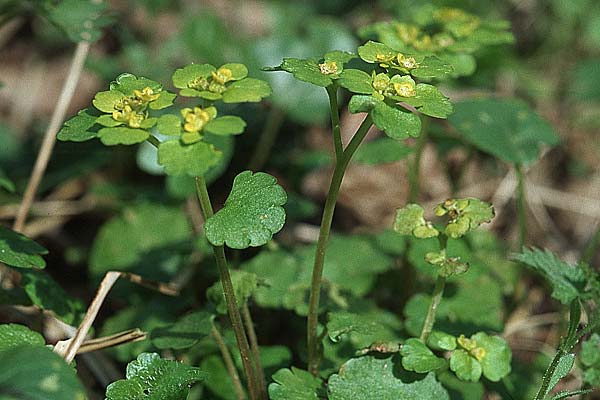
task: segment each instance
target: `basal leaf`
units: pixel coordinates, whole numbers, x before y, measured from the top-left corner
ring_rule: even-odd
[[[34,331],[23,325],[17,324],[0,324],[0,353],[5,350],[23,345],[38,346],[44,346],[46,342],[43,336],[37,332]]]
[[[447,364],[445,360],[434,355],[430,349],[418,339],[414,338],[410,338],[403,344],[400,350],[400,354],[402,355],[402,365],[406,370],[421,373],[429,372],[441,368]]]
[[[49,253],[46,249],[31,239],[6,227],[0,225],[0,262],[4,263],[10,266],[20,268],[33,268],[40,269],[45,268],[47,262],[40,256]]]
[[[9,348],[0,352],[0,365],[4,366],[0,370],[0,398],[7,400],[27,399],[32,400],[85,400],[87,397],[83,386],[77,377],[74,369],[66,363],[61,357],[45,346],[33,345],[24,345]]]
[[[334,342],[339,342],[343,335],[350,335],[351,342],[360,348],[369,346],[375,342],[385,342],[398,340],[399,336],[397,332],[401,325],[397,319],[390,320],[389,316],[382,310],[368,312],[357,312],[339,311],[328,313],[327,331],[329,338]]]
[[[317,400],[321,397],[318,394],[322,386],[321,380],[307,371],[293,367],[290,369],[281,369],[272,376],[274,383],[271,383],[268,388],[269,396],[272,400]]]
[[[345,363],[337,374],[332,375],[328,382],[328,392],[330,400],[376,399],[381,400],[403,400],[424,399],[449,400],[448,393],[435,378],[434,373],[429,373],[424,379],[415,381],[411,383],[405,383],[394,374],[394,362],[392,357],[378,358],[371,356],[366,356],[358,358],[354,358]]]
[[[64,141],[83,142],[97,137],[97,132],[89,130],[96,124],[97,116],[90,114],[91,110],[89,109],[85,109],[78,112],[78,114],[66,121],[60,130],[57,135],[58,140]]]
[[[248,300],[252,296],[258,285],[257,276],[252,273],[240,270],[233,270],[231,273],[231,278],[238,307],[242,307]],[[207,289],[207,297],[216,307],[217,312],[223,314],[227,314],[227,306],[222,284],[219,281]]]
[[[184,144],[179,140],[171,140],[160,143],[158,150],[158,163],[164,167],[167,174],[176,176],[185,175],[192,177],[203,176],[213,167],[217,165],[222,157],[222,153],[210,144],[200,141],[190,144]]]
[[[192,384],[203,381],[207,378],[207,374],[198,368],[191,367],[177,361],[162,359],[157,353],[143,353],[127,365],[126,380],[120,380],[112,383],[107,387],[106,400],[181,400],[186,399]]]
[[[204,228],[207,239],[214,245],[219,246],[225,244],[231,248],[242,249],[250,246],[254,247],[264,245],[282,228],[285,221],[285,212],[282,206],[286,203],[287,197],[285,192],[281,186],[277,185],[275,178],[265,173],[260,172],[244,171],[236,176],[231,192],[226,201],[224,207],[206,221]]]
[[[456,110],[449,120],[464,137],[477,148],[496,157],[508,163],[528,165],[538,159],[539,152],[542,145],[554,146],[558,143],[559,138],[553,128],[539,116],[523,101],[515,99],[482,99],[465,101],[456,104]]]
[[[515,254],[514,259],[527,265],[545,277],[552,287],[552,296],[563,304],[568,304],[575,299],[581,296],[584,290],[585,278],[583,271],[577,266],[568,264],[562,261],[554,254],[548,250],[542,250],[535,248],[528,249],[524,248],[520,254]]]
[[[203,311],[199,311],[185,315],[173,324],[164,327],[160,327],[152,330],[150,334],[150,338],[154,346],[160,349],[185,349],[193,346],[201,339],[209,335],[212,329],[212,322],[215,316],[210,313]]]
[[[353,158],[354,161],[362,164],[375,165],[395,162],[404,159],[412,153],[413,149],[399,141],[383,137],[378,139],[362,144],[356,152]]]

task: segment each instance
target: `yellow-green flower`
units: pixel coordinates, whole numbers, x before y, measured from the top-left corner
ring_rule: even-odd
[[[184,119],[183,128],[184,131],[181,136],[182,143],[189,144],[194,143],[202,139],[203,135],[202,132],[207,124],[216,117],[217,111],[215,107],[209,107],[205,108],[197,107],[192,108],[185,108],[180,111]]]
[[[336,62],[334,61],[326,61],[323,63],[319,64],[319,68],[321,73],[325,75],[331,75],[339,73],[339,69]]]

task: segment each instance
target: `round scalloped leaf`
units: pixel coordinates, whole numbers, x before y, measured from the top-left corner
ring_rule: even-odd
[[[24,345],[11,348],[0,352],[0,365],[4,366],[0,370],[0,398],[8,400],[17,399],[44,400],[83,400],[87,399],[83,386],[77,378],[75,369],[68,365],[61,357],[45,346],[31,345]]]
[[[456,110],[449,120],[464,137],[477,148],[496,157],[508,163],[526,165],[538,160],[541,145],[554,146],[559,142],[559,138],[551,125],[534,112],[524,101],[516,99],[481,99],[460,102],[456,106]]]
[[[121,380],[111,383],[106,389],[106,400],[162,400],[166,399],[173,400],[185,400],[188,395],[191,385],[206,379],[208,374],[197,368],[189,366],[177,361],[162,359],[157,353],[142,353],[133,361],[128,364],[126,371],[126,380]]]
[[[429,347],[435,350],[443,350],[450,351],[456,349],[457,345],[455,336],[439,331],[433,330],[428,338],[427,343]]]
[[[166,108],[172,106],[177,94],[166,91],[161,91],[159,97],[155,100],[149,103],[149,108],[154,110],[158,110]]]
[[[108,146],[115,145],[130,145],[144,142],[149,137],[149,133],[142,129],[137,129],[125,127],[106,127],[99,130],[97,135],[103,144]]]
[[[207,123],[204,129],[208,132],[217,135],[225,136],[232,135],[237,135],[243,133],[246,126],[245,121],[239,117],[235,116],[222,116],[214,119]]]
[[[452,65],[445,62],[441,59],[435,56],[428,56],[423,59],[419,61],[419,67],[410,70],[410,74],[416,78],[425,79],[442,78],[449,74],[453,73],[454,69]]]
[[[307,371],[292,367],[289,369],[279,369],[272,377],[274,382],[270,384],[268,388],[269,396],[272,400],[319,400],[320,398],[318,394],[319,390],[322,386],[321,380]]]
[[[421,373],[429,372],[441,368],[446,365],[446,361],[442,358],[437,357],[429,348],[418,339],[414,338],[410,338],[401,346],[400,353],[402,356],[402,365],[406,370]]]
[[[45,346],[45,340],[43,336],[37,332],[34,331],[23,325],[10,323],[12,324],[0,324],[0,352],[7,349],[23,345],[41,346]]]
[[[385,137],[383,137],[378,139],[362,144],[355,153],[353,160],[358,163],[371,165],[375,165],[394,162],[404,159],[410,155],[413,151],[413,148],[409,147],[402,142]]]
[[[369,63],[379,63],[386,59],[390,60],[396,57],[398,53],[386,45],[382,43],[373,41],[369,41],[363,45],[358,47],[358,53],[361,59]]]
[[[96,123],[105,127],[114,127],[118,126],[123,125],[123,122],[115,120],[112,116],[111,114],[104,114],[100,116],[95,120]]]
[[[454,350],[450,358],[450,369],[455,372],[458,378],[465,381],[477,382],[480,378],[482,373],[482,367],[479,361],[473,357],[466,351],[462,349]]]
[[[172,79],[173,85],[177,88],[183,89],[187,89],[190,82],[196,79],[201,78],[207,78],[211,76],[212,72],[216,71],[215,67],[209,64],[191,64],[176,70],[173,74]],[[186,96],[191,95],[186,93],[181,92],[180,94]]]
[[[100,111],[107,113],[112,113],[115,109],[115,104],[120,101],[127,96],[120,91],[116,90],[112,90],[108,91],[102,91],[97,93],[92,101],[93,106]]]
[[[219,246],[225,244],[232,248],[239,249],[264,245],[271,239],[273,235],[281,230],[285,221],[285,211],[282,206],[287,202],[287,196],[283,188],[277,184],[276,180],[273,176],[260,172],[244,171],[236,176],[231,192],[226,201],[224,207],[206,221],[204,228],[207,239],[214,245]]]
[[[341,86],[354,93],[361,94],[372,94],[374,90],[372,86],[372,80],[371,75],[363,71],[354,69],[345,69],[340,75],[338,81]]]
[[[471,337],[476,341],[477,345],[485,350],[485,355],[480,361],[484,376],[491,381],[497,382],[509,374],[511,370],[511,351],[506,341],[502,338],[498,336],[489,336],[483,332],[479,332]]]
[[[160,349],[185,349],[193,346],[200,340],[210,334],[213,324],[214,315],[204,311],[193,312],[182,317],[176,322],[170,325],[153,329],[149,335],[153,345]]]
[[[427,84],[420,83],[416,85],[416,96],[413,98],[403,98],[405,102],[418,108],[418,111],[426,115],[438,118],[447,118],[454,110],[454,109],[448,98],[441,93],[437,87]]]
[[[420,205],[411,203],[402,208],[397,209],[393,229],[397,232],[403,235],[413,235],[418,238],[424,239],[425,238],[435,237],[439,235],[439,232],[429,223],[423,218],[424,212],[423,208]]]
[[[380,400],[402,400],[425,399],[449,400],[449,395],[435,377],[434,373],[429,373],[424,379],[405,384],[395,373],[396,368],[392,357],[378,358],[371,356],[365,356],[358,358],[354,358],[346,362],[340,369],[339,373],[331,376],[328,382],[328,388],[329,400],[375,399]]]
[[[308,60],[292,58],[284,58],[280,68],[292,74],[296,79],[313,84],[314,85],[322,87],[326,87],[332,84],[333,80],[329,76],[322,73],[317,63],[312,60]]]
[[[158,150],[158,163],[165,167],[165,172],[170,175],[187,175],[191,177],[204,176],[210,169],[218,164],[222,156],[222,152],[216,150],[213,145],[200,141],[188,145],[184,144],[179,140],[170,140],[160,144]]]
[[[370,310],[362,310],[358,312],[337,311],[328,313],[327,333],[332,342],[337,342],[341,341],[343,336],[348,335],[352,344],[360,348],[368,347],[374,343],[393,342],[398,342],[399,337],[398,332],[401,328],[401,324],[398,318],[394,315],[383,310],[374,307]]]
[[[233,270],[231,273],[231,278],[238,307],[242,307],[254,293],[258,286],[258,279],[256,274],[240,270]],[[217,312],[221,314],[227,314],[227,306],[223,288],[221,282],[219,281],[208,288],[206,293],[207,297],[216,307]]]
[[[43,269],[46,265],[46,261],[40,256],[47,254],[47,250],[36,242],[21,234],[10,229],[0,225],[0,261],[10,266],[20,268],[30,268]]]
[[[78,114],[66,121],[60,130],[57,135],[57,139],[63,141],[83,142],[95,138],[98,133],[88,130],[95,125],[97,116],[90,114],[91,109],[85,109],[78,112]]]
[[[495,215],[494,207],[491,204],[475,198],[468,198],[468,206],[458,212],[458,217],[447,225],[444,232],[450,237],[455,239],[462,236],[468,232],[475,229],[484,223],[489,223]]]
[[[421,120],[417,115],[409,111],[402,109],[393,107],[383,102],[378,102],[371,112],[374,124],[380,129],[384,131],[391,139],[404,139],[410,137],[418,137],[421,130]]]
[[[223,65],[218,69],[228,69],[232,72],[232,76],[231,79],[234,80],[240,80],[246,78],[248,74],[248,70],[246,66],[244,64],[238,63],[228,63]]]
[[[226,90],[222,95],[223,103],[260,102],[262,99],[271,95],[271,89],[268,83],[262,80],[251,78],[246,78],[239,81],[236,81],[227,86]]]
[[[172,114],[165,114],[158,118],[156,127],[161,134],[169,136],[177,136],[181,135],[182,131],[182,121],[180,117],[176,115]]]
[[[159,83],[144,77],[138,77],[130,73],[121,73],[115,80],[110,83],[110,91],[118,91],[128,96],[132,96],[134,94],[134,90],[141,90],[147,87],[152,89],[154,92],[158,92],[162,90],[162,86]]]

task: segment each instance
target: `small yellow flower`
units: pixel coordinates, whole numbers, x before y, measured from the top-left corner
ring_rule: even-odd
[[[201,131],[206,124],[211,120],[210,114],[206,111],[199,107],[194,107],[194,109],[189,108],[185,108],[181,110],[182,115],[185,121],[183,126],[185,131],[190,132],[197,132]]]
[[[201,91],[208,90],[210,82],[209,84],[208,80],[204,77],[200,77],[194,79],[188,83],[188,87],[192,89],[200,90]]]
[[[414,85],[410,82],[394,82],[393,85],[394,89],[398,95],[398,96],[405,97],[412,97],[416,96],[416,90]]]
[[[135,90],[133,91],[135,96],[140,100],[145,103],[148,103],[156,100],[160,97],[160,93],[155,93],[153,89],[149,87],[146,87],[141,90]]]
[[[117,121],[125,123],[132,128],[139,128],[146,117],[143,114],[135,112],[130,105],[124,105],[122,110],[117,110],[112,113],[112,117]]]
[[[379,62],[388,62],[392,60],[393,60],[394,56],[390,54],[386,54],[378,53],[380,54],[376,54],[376,60]]]
[[[217,70],[213,72],[212,73],[212,78],[213,82],[215,82],[221,85],[223,85],[233,79],[233,73],[230,69],[222,67]]]
[[[338,71],[338,67],[335,61],[331,61],[327,62],[326,60],[326,62],[319,64],[320,72],[325,75],[327,75],[336,74]]]
[[[390,80],[388,76],[384,74],[378,74],[374,79],[372,85],[374,89],[378,92],[382,94],[388,89],[389,83]]]
[[[480,347],[476,347],[469,352],[473,357],[477,359],[477,361],[480,361],[485,357],[486,353],[485,349]]]
[[[407,57],[402,54],[403,53],[398,53],[397,57],[397,61],[399,65],[409,70],[411,70],[418,67],[419,64],[416,61],[414,57]]]
[[[476,348],[477,344],[474,340],[467,338],[462,334],[461,334],[457,340],[458,344],[463,348],[468,351],[470,351]]]

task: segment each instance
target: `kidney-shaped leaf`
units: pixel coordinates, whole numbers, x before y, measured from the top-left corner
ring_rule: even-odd
[[[94,138],[97,136],[97,132],[90,130],[96,123],[97,116],[90,114],[91,110],[89,109],[85,109],[78,112],[78,114],[66,121],[60,130],[57,135],[58,140],[65,141],[83,142]]]
[[[0,261],[12,267],[25,268],[36,268],[41,269],[46,266],[45,260],[40,256],[49,253],[46,249],[31,239],[6,227],[0,226]]]
[[[275,382],[269,385],[269,397],[274,400],[319,400],[317,392],[322,384],[320,379],[306,371],[293,367],[290,369],[279,369],[272,377]]]
[[[0,351],[26,344],[26,345],[43,346],[45,345],[45,341],[42,335],[34,331],[23,325],[17,324],[0,324]]]
[[[180,362],[163,359],[156,353],[142,353],[133,361],[128,364],[126,371],[126,380],[120,380],[112,383],[107,387],[106,400],[184,400],[188,397],[190,386],[195,383],[206,379],[207,374],[198,368],[188,366]]]
[[[403,357],[401,362],[405,370],[421,373],[429,372],[443,367],[446,363],[444,359],[438,357],[424,344],[419,339],[413,338],[409,338],[402,346],[400,352]]]
[[[156,328],[151,332],[150,337],[153,345],[160,349],[183,349],[191,347],[196,344],[199,340],[210,334],[212,327],[213,314],[203,311],[198,311],[184,316],[173,324],[163,327]]]
[[[213,145],[201,141],[191,144],[184,144],[179,140],[170,140],[160,144],[158,150],[158,163],[164,166],[167,174],[175,176],[186,175],[193,177],[205,175],[210,169],[218,164],[222,156],[222,152],[216,149]]]
[[[287,196],[283,188],[277,184],[276,180],[273,176],[260,172],[244,171],[236,176],[231,192],[227,199],[223,208],[206,221],[204,228],[207,239],[214,245],[220,246],[224,244],[234,249],[243,249],[250,246],[255,247],[266,244],[283,226],[285,221],[285,212],[282,206],[287,202]]]
[[[449,117],[450,121],[463,136],[477,148],[502,160],[509,163],[526,165],[535,161],[538,157],[540,145],[544,144],[552,146],[557,144],[559,140],[558,136],[549,124],[529,108],[525,102],[517,99],[484,99],[466,101],[456,104],[454,113]]]

